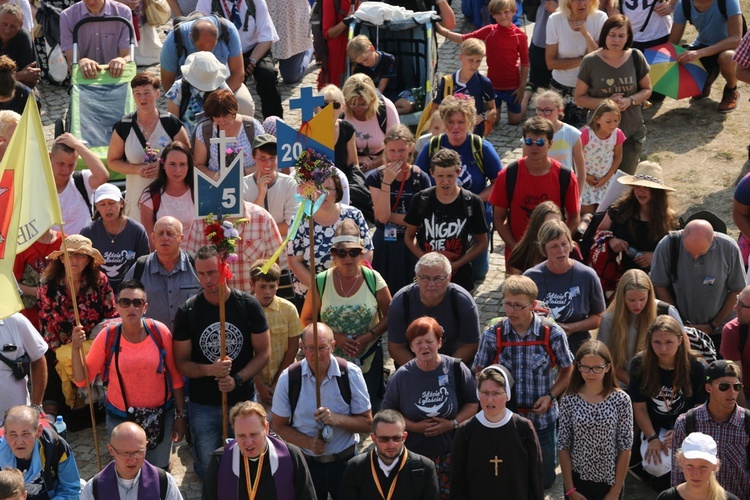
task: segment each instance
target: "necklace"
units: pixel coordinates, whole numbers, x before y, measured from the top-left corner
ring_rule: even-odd
[[[158,112],[156,118],[151,120],[151,121],[148,125],[140,119],[137,120],[138,127],[139,127],[144,137],[147,141],[153,132],[159,119]]]
[[[130,336],[123,329],[122,332],[123,335],[130,343],[135,344],[142,342],[145,338],[145,332],[144,328],[141,328],[139,333],[139,337],[137,341],[135,340],[131,340]]]
[[[114,235],[113,235],[107,231],[106,227],[103,222],[103,227],[105,232],[110,239],[110,243],[114,244],[115,240],[119,235],[123,229],[125,220],[123,219],[120,224],[119,228],[117,230]]]
[[[360,276],[359,269],[355,277],[354,282],[350,287],[343,295],[345,297],[349,297],[351,292],[357,284]],[[339,280],[340,287],[342,292],[344,292],[344,287],[343,282],[340,271],[339,272],[335,274],[338,276]]]

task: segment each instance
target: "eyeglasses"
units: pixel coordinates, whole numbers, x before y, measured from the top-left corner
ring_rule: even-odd
[[[333,109],[337,110],[341,108],[342,104],[341,102],[333,100],[334,101],[328,100],[324,100],[324,105],[332,104],[333,105]]]
[[[557,112],[557,109],[551,108],[536,108],[536,112],[541,114],[544,115],[551,115],[556,112]]]
[[[389,441],[393,441],[395,443],[401,443],[404,439],[403,433],[402,435],[390,436],[375,436],[376,440],[381,444],[387,444]]]
[[[118,305],[123,308],[128,308],[132,305],[137,309],[143,307],[146,303],[144,299],[140,299],[138,298],[134,299],[124,298],[120,298],[117,302]]]
[[[731,384],[727,382],[722,382],[717,385],[718,389],[722,392],[726,392],[731,387],[734,391],[739,393],[743,388],[744,387],[742,383],[737,383]]]
[[[426,284],[430,283],[441,284],[445,282],[447,280],[448,276],[446,275],[442,276],[438,276],[432,277],[423,275],[419,275],[418,277],[419,281]]]
[[[595,374],[600,374],[610,365],[608,364],[597,366],[590,366],[578,364],[578,368],[581,373],[589,373],[593,372]]]
[[[338,249],[332,248],[331,250],[331,254],[339,258],[345,258],[347,255],[352,258],[356,258],[362,254],[363,250],[362,248],[351,248],[347,250],[342,249]]]
[[[518,304],[514,304],[509,302],[504,302],[503,305],[504,308],[511,309],[515,311],[519,311],[524,309],[530,306],[533,302],[531,302],[525,305]]]
[[[135,458],[138,459],[145,457],[146,453],[146,450],[140,450],[132,452],[119,452],[115,447],[110,444],[110,447],[114,450],[117,455],[127,459]]]
[[[319,346],[317,350],[319,354],[324,354],[329,351],[331,350],[331,346]],[[314,352],[315,349],[314,346],[303,346],[302,349],[307,352]]]
[[[539,138],[535,140],[528,138],[523,138],[522,137],[521,142],[527,146],[531,146],[535,144],[540,147],[544,146],[547,142],[547,140],[542,138]]]

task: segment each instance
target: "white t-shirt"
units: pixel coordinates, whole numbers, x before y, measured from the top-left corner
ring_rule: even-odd
[[[558,58],[573,58],[585,56],[587,52],[586,41],[584,36],[570,28],[568,18],[559,10],[551,15],[547,24],[547,36],[546,41],[547,45],[558,45]],[[594,40],[598,41],[602,26],[607,19],[607,15],[600,10],[586,17],[586,28]],[[559,83],[568,87],[576,87],[579,66],[564,70],[552,70],[552,77]]]
[[[249,0],[254,2],[256,12],[254,17],[247,15],[247,0],[241,0],[238,14],[242,25],[238,29],[243,53],[247,52],[260,42],[277,42],[279,38],[265,1],[263,0]],[[199,0],[196,6],[196,10],[206,13],[212,12],[212,0]],[[232,3],[230,0],[218,0],[222,9],[221,16],[229,19],[227,7],[231,13]],[[247,30],[245,28],[245,20],[247,16]]]
[[[26,317],[18,312],[4,319],[0,319],[0,349],[9,344],[15,345],[18,349],[13,352],[6,351],[1,354],[13,361],[27,352],[33,363],[43,357],[48,347],[42,337]],[[5,363],[0,362],[0,404],[0,426],[6,410],[14,406],[31,404],[27,387],[28,377],[23,380],[16,379],[11,370]]]
[[[70,235],[79,234],[82,228],[86,226],[92,219],[90,210],[75,184],[72,174],[67,185],[63,192],[58,194],[65,231],[65,235]],[[93,206],[93,194],[95,190],[91,185],[92,172],[88,170],[81,171],[88,196]],[[59,225],[52,228],[59,231]]]

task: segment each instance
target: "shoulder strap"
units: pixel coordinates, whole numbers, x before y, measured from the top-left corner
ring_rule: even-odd
[[[461,364],[462,360],[459,358],[455,358],[453,362],[454,381],[458,404],[459,410],[463,405],[463,384],[464,386],[463,376],[461,368]]]
[[[212,135],[213,121],[210,119],[205,119],[200,122],[199,127],[196,127],[196,133],[198,128],[200,128],[200,132],[202,135],[206,149],[209,153],[211,144],[210,141]],[[209,155],[210,158],[210,152]]]
[[[179,114],[178,118],[182,119],[186,113],[192,93],[191,89],[192,87],[184,76],[181,83],[181,97],[179,109]]]
[[[212,0],[211,3],[211,12],[212,14],[221,15],[222,11],[219,0]]]
[[[500,355],[504,349],[505,344],[503,341],[503,319],[494,326],[495,330],[496,340],[496,352],[495,357],[492,364],[497,364],[499,360]]]
[[[136,260],[134,271],[133,280],[141,281],[142,276],[145,269],[146,261],[150,254],[145,255],[141,256]]]
[[[373,296],[377,298],[376,283],[375,274],[370,268],[366,266],[362,266],[362,270],[364,279],[367,286]]]
[[[561,169],[559,178],[560,186],[560,207],[564,210],[567,193],[569,185],[571,180],[572,174],[572,170],[567,166],[561,165]]]
[[[748,337],[749,328],[748,324],[739,324],[739,350],[740,356],[742,356]]]
[[[302,373],[301,362],[296,362],[288,367],[288,393],[291,410],[289,420],[289,425],[291,426],[294,414],[298,401],[301,390],[301,385]]]
[[[475,163],[479,169],[483,176],[485,175],[485,171],[483,167],[483,144],[482,137],[476,134],[471,133],[471,145],[472,155]]]
[[[510,212],[510,207],[517,180],[519,164],[517,160],[510,163],[506,168],[506,190],[508,205],[508,212]]]
[[[105,350],[105,359],[104,368],[102,374],[102,380],[105,387],[108,383],[109,379],[109,370],[111,362],[117,348],[117,338],[120,334],[120,326],[114,327],[115,333],[112,332],[114,325],[110,323],[106,327]]]
[[[547,353],[550,358],[550,363],[551,367],[555,367],[557,363],[556,356],[554,352],[551,347],[551,327],[552,325],[550,321],[543,318],[542,320],[544,332],[544,347]]]
[[[139,142],[144,149],[147,147],[147,141],[140,128],[137,123],[137,116],[136,112],[133,112],[130,121],[131,127],[139,141]]]
[[[78,191],[81,195],[86,203],[90,215],[92,212],[92,206],[85,183],[85,179],[81,171],[75,171],[72,176],[74,181],[75,186]]]
[[[328,273],[327,271],[319,273],[315,276],[316,285],[318,292],[319,298],[322,298],[326,285],[326,280]]]
[[[252,144],[254,140],[255,129],[254,124],[254,118],[243,115],[242,117],[243,127],[246,135],[250,144]]]
[[[435,153],[440,147],[440,143],[442,138],[445,134],[441,134],[432,137],[429,142],[428,153],[429,161]]]
[[[725,20],[728,18],[727,13],[727,11],[726,0],[718,0],[718,8],[720,13]]]
[[[157,222],[158,218],[157,214],[160,208],[161,198],[161,191],[153,192],[151,196],[152,204],[152,216],[154,225]]]
[[[669,241],[670,263],[670,278],[673,283],[678,280],[678,263],[680,251],[680,246],[682,238],[682,231],[669,231]]]
[[[229,21],[222,17],[214,16],[216,19],[219,26],[220,34],[220,41],[223,41],[228,47],[229,43],[229,29],[228,25]]]
[[[181,31],[181,23],[180,23],[173,27],[173,38],[175,45],[177,60],[178,61],[180,60],[182,55],[185,51],[184,44]]]
[[[159,478],[160,500],[165,500],[167,495],[168,483],[166,471],[162,469],[157,467],[158,476]]]
[[[337,378],[338,387],[341,395],[347,405],[351,405],[351,389],[349,379],[349,375],[347,361],[339,357],[335,357],[337,362],[341,373],[341,376]]]
[[[444,87],[443,98],[453,94],[454,90],[454,83],[453,78],[451,74],[443,75]]]
[[[686,412],[685,417],[685,434],[686,436],[696,431],[696,427],[695,422],[696,421],[695,416],[695,408],[691,408]]]
[[[452,313],[455,318],[460,318],[460,315],[457,296],[459,292],[458,293],[453,285],[449,285],[448,292],[450,295]]]
[[[1,361],[6,364],[9,368],[14,369],[16,368],[17,364],[16,362],[12,361],[1,353],[0,354],[0,361]]]
[[[248,22],[250,17],[255,18],[256,12],[256,8],[254,0],[246,0],[246,8],[247,6],[243,27],[243,31],[248,32]]]
[[[381,98],[379,98],[379,105],[377,111],[377,117],[379,126],[383,133],[383,134],[387,134],[387,111],[384,100]]]
[[[670,304],[666,302],[659,300],[657,300],[657,316],[662,315],[667,315],[669,314],[669,310]]]
[[[682,10],[683,10],[683,14],[686,20],[686,22],[690,22],[692,25],[691,14],[691,8],[692,0],[681,0]]]
[[[161,110],[159,114],[161,124],[164,130],[171,139],[181,130],[182,124],[179,120],[179,118],[172,115],[168,111]]]

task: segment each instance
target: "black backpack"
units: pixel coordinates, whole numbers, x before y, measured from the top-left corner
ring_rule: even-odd
[[[42,0],[41,5],[38,9],[35,17],[37,23],[41,26],[44,38],[49,46],[53,48],[60,43],[60,16],[63,9],[52,5]]]
[[[182,34],[179,28],[184,23],[197,20],[206,17],[214,17],[216,20],[219,27],[219,42],[224,42],[228,47],[229,43],[229,31],[230,22],[224,18],[216,15],[210,16],[206,16],[204,13],[196,11],[187,16],[177,17],[173,19],[173,36],[176,50],[177,60],[179,61],[183,55],[187,56]]]
[[[93,216],[93,209],[91,201],[86,187],[86,183],[82,171],[76,170],[72,175],[74,182],[75,187],[82,197],[86,203],[89,212],[89,216]]]
[[[522,7],[523,13],[526,17],[529,22],[535,22],[538,9],[541,4],[541,0],[522,0]]]
[[[519,164],[518,161],[514,161],[506,167],[506,191],[508,203],[508,212],[510,212],[510,206],[517,180]],[[567,193],[573,173],[569,166],[561,165],[561,169],[559,177],[560,185],[560,206],[563,210],[563,214],[567,215],[564,210]]]

